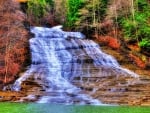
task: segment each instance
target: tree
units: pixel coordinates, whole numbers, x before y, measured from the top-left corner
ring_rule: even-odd
[[[28,41],[28,32],[25,28],[23,24],[23,23],[25,19],[25,15],[21,12],[19,8],[19,4],[15,2],[12,0],[1,0],[0,3],[0,25],[0,80],[6,83],[11,81],[14,80],[14,76],[16,76],[23,68],[24,65],[25,67],[27,60],[28,58],[29,60],[29,51],[28,46],[29,48]]]

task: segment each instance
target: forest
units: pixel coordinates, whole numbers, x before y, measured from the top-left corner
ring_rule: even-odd
[[[59,25],[63,25],[62,33],[75,32],[79,32],[83,33],[86,37],[86,39],[94,41],[98,44],[103,51],[115,57],[120,65],[142,76],[150,76],[149,69],[150,71],[150,0],[0,0],[0,91],[6,86],[15,82],[28,68],[32,63],[32,58],[29,40],[33,38],[33,33],[29,30],[34,26],[50,28]],[[142,99],[138,104],[142,104],[146,100]],[[66,43],[71,42],[72,44],[72,39],[67,39]],[[83,49],[82,45],[78,47]],[[148,103],[150,106],[150,101],[146,101]],[[122,81],[122,78],[118,79],[118,80]],[[150,89],[147,87],[147,90],[150,91]],[[107,103],[107,100],[102,100]],[[142,79],[144,80],[150,80],[150,79]],[[77,63],[81,61],[79,59]],[[92,60],[88,62],[94,62]],[[30,74],[34,76],[34,73]],[[149,82],[147,86],[150,86]],[[83,85],[78,83],[77,85]],[[114,80],[110,77],[109,79]],[[87,59],[85,62],[87,63]],[[40,61],[35,63],[39,63]],[[94,95],[95,97],[98,95]],[[146,84],[146,82],[143,83]]]

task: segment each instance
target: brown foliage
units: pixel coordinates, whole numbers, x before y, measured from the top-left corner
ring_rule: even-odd
[[[98,36],[93,36],[101,43],[107,45],[113,49],[119,49],[120,48],[120,44],[117,38],[116,38],[109,36],[100,36],[96,35]]]
[[[28,56],[29,56],[28,45],[28,32],[24,27],[23,23],[25,20],[25,15],[20,11],[18,3],[14,2],[14,0],[0,0],[0,79],[5,83],[12,81],[14,78],[22,68],[24,66]]]
[[[143,59],[141,59],[137,56],[133,54],[129,54],[129,56],[137,66],[144,69],[146,67],[146,63],[143,61],[141,60]]]

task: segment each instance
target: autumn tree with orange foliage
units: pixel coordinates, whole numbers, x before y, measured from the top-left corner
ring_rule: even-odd
[[[20,10],[19,3],[15,2],[15,0],[0,0],[0,82],[3,83],[7,83],[13,81],[15,77],[19,72],[19,71],[23,69],[23,65],[24,67],[28,58],[29,60],[29,52],[28,37],[28,32],[25,28],[23,24],[23,23],[25,20],[25,16]]]

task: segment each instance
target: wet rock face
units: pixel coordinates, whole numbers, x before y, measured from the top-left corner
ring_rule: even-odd
[[[28,43],[28,32],[24,27],[23,23],[25,20],[25,15],[20,11],[19,6],[20,5],[13,1],[15,0],[1,0],[0,3],[0,78],[1,84],[3,83],[7,83],[13,80],[14,80],[15,77],[20,70],[24,68],[22,67],[25,66],[25,61],[29,58]]]

